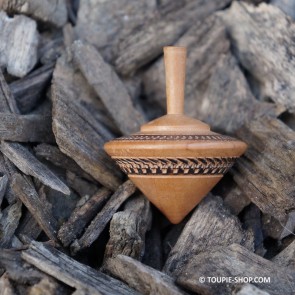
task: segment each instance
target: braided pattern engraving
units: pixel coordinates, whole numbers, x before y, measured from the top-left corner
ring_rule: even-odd
[[[139,134],[135,134],[133,135],[125,136],[118,138],[117,138],[113,140],[120,141],[138,141],[159,140],[166,141],[173,140],[179,141],[184,140],[193,140],[224,141],[234,141],[235,139],[229,136],[219,135],[155,135]]]
[[[194,158],[118,158],[114,157],[114,159],[121,169],[121,170],[127,174],[140,175],[211,175],[224,174],[231,168],[235,161],[236,157],[216,157]]]

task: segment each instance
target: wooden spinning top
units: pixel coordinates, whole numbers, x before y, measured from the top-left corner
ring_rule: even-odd
[[[143,193],[172,223],[179,223],[202,199],[219,181],[234,163],[235,159],[243,154],[247,147],[245,143],[230,137],[211,132],[209,125],[195,119],[183,115],[184,103],[185,76],[186,60],[186,47],[165,47],[164,52],[166,79],[167,114],[142,126],[140,132],[113,140],[105,144],[105,150]]]

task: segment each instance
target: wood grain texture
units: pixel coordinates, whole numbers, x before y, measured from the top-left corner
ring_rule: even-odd
[[[193,257],[203,252],[222,246],[226,246],[235,243],[240,243],[253,251],[253,238],[250,233],[242,229],[241,224],[237,217],[231,214],[229,210],[224,206],[221,198],[210,194],[210,195],[203,200],[196,209],[190,219],[185,226],[175,245],[172,249],[165,264],[164,271],[169,274],[175,277],[179,276],[179,271],[185,267]]]
[[[243,3],[234,2],[230,9],[223,14],[223,18],[232,41],[236,53],[241,63],[253,77],[256,82],[256,89],[260,99],[270,99],[294,112],[295,105],[294,100],[294,90],[295,80],[293,75],[295,64],[294,60],[292,60],[294,43],[293,37],[295,29],[295,25],[290,20],[282,11],[274,6],[262,3],[260,6],[256,7]],[[272,30],[275,24],[277,30]]]
[[[127,200],[122,211],[115,213],[112,218],[110,225],[110,238],[106,246],[104,257],[105,261],[108,258],[115,257],[120,254],[126,255],[136,259],[141,260],[145,251],[145,238],[146,232],[151,228],[152,214],[149,201],[142,195],[138,195]]]
[[[294,189],[292,185],[292,181],[294,173],[294,148],[295,132],[279,120],[268,116],[265,116],[251,122],[246,128],[246,126],[239,132],[239,136],[246,142],[250,144],[244,158],[237,161],[236,168],[233,169],[234,179],[240,188],[252,202],[256,204],[263,212],[271,215],[283,222],[289,211],[293,210],[295,203],[294,197],[292,197]]]
[[[19,198],[24,204],[28,209],[34,217],[39,225],[44,231],[49,238],[55,241],[56,240],[57,232],[58,227],[57,222],[52,215],[51,206],[43,199],[42,201],[39,197],[33,185],[29,179],[20,175],[21,174],[15,174],[12,181],[12,188]]]
[[[22,219],[16,231],[16,236],[22,241],[26,241],[24,240],[31,239],[36,240],[42,231],[42,229],[39,225],[35,218],[31,213],[30,211],[26,211],[26,212],[22,214]]]
[[[27,17],[22,15],[18,15],[10,19],[3,10],[0,13],[0,23],[2,28],[0,35],[0,44],[1,42],[0,53],[1,57],[0,62],[1,67],[6,67],[8,72],[12,75],[18,77],[23,77],[34,67],[37,61],[38,32],[36,22]]]
[[[89,223],[96,215],[101,208],[107,201],[111,193],[111,191],[105,188],[102,188],[96,193],[87,200],[86,200],[84,204],[79,207],[75,208],[70,217],[61,227],[58,232],[58,237],[62,242],[65,247],[69,246],[69,244],[79,237],[85,228]]]
[[[0,8],[6,11],[11,14],[11,13],[22,14],[29,16],[37,20],[52,24],[58,27],[62,27],[66,23],[67,19],[67,9],[65,0],[57,0],[59,1],[51,0],[40,1],[36,0],[17,0],[11,1],[7,0],[3,0],[0,4]]]
[[[55,165],[55,166],[64,168],[69,171],[75,174],[76,175],[91,181],[95,181],[92,177],[83,170],[74,160],[63,153],[60,150],[57,146],[46,144],[39,144],[34,148],[34,152],[37,158],[44,159],[50,162]]]
[[[203,283],[199,283],[199,277],[211,277],[215,276],[222,277],[249,276],[254,277],[270,277],[270,283],[265,283],[253,284],[273,295],[277,295],[284,294],[289,295],[294,294],[295,286],[294,280],[295,272],[287,269],[279,267],[272,262],[265,259],[251,252],[242,246],[237,244],[232,244],[232,245],[213,251],[201,253],[190,260],[187,266],[183,268],[176,281],[184,287],[194,292],[213,295],[226,294],[231,294],[235,287],[235,284],[219,283],[221,284],[211,284],[207,282]]]
[[[42,271],[74,288],[86,290],[88,292],[93,295],[110,294],[117,295],[122,294],[139,294],[135,291],[134,291],[121,282],[91,268],[78,262],[61,252],[52,247],[36,242],[32,242],[28,250],[22,252],[22,258]]]
[[[229,133],[233,133],[237,130],[257,114],[260,114],[271,110],[271,106],[257,102],[252,94],[247,81],[242,73],[234,56],[230,53],[229,48],[230,44],[226,34],[226,28],[221,19],[215,13],[202,21],[194,23],[190,29],[174,44],[177,46],[186,46],[188,54],[186,86],[186,97],[184,105],[185,113],[190,116],[195,117],[211,125],[213,129]],[[162,109],[166,108],[164,69],[162,57],[144,73],[143,81],[145,93],[152,104],[157,103]],[[239,117],[231,115],[232,112],[239,113]]]
[[[33,284],[37,282],[45,276],[45,275],[32,266],[28,265],[21,257],[21,252],[17,250],[11,249],[0,249],[0,266],[4,268],[9,276],[12,280],[17,282],[21,282],[25,284]]]
[[[151,18],[156,11],[157,3],[155,0],[144,0],[140,1],[134,0],[110,0],[106,1],[102,0],[94,0],[92,1],[82,1],[79,8],[77,20],[77,26],[75,27],[75,31],[79,38],[79,39],[84,40],[98,48],[105,60],[110,61],[114,60],[114,45],[116,41],[120,39],[123,33],[133,27],[144,24],[146,20]]]
[[[139,130],[141,125],[146,121],[143,114],[138,111],[134,106],[126,88],[111,66],[105,62],[97,50],[93,46],[84,44],[80,41],[76,41],[73,45],[73,52],[74,58],[83,74],[86,78],[88,82],[94,89],[98,96],[102,101],[112,116],[118,127],[124,135],[136,132]]]
[[[3,199],[7,189],[8,183],[8,178],[6,174],[5,174],[1,177],[0,178],[0,206],[1,206]]]
[[[61,180],[46,166],[38,160],[34,156],[27,148],[17,143],[7,143],[2,141],[0,149],[2,153],[10,159],[21,171],[27,175],[30,175],[40,180],[41,182],[50,187],[67,195],[70,195],[70,190],[65,183]]]
[[[177,40],[190,26],[191,22],[197,19],[199,20],[203,19],[215,11],[222,8],[227,5],[230,1],[225,0],[216,2],[217,1],[205,1],[195,0],[193,1],[183,1],[179,7],[176,5],[175,9],[167,9],[165,15],[161,8],[160,9],[158,17],[152,19],[147,22],[144,27],[141,26],[133,28],[127,33],[125,33],[116,46],[116,56],[115,65],[118,72],[123,75],[131,75],[144,65],[161,55],[163,46],[173,45]]]
[[[0,215],[0,247],[5,248],[10,248],[11,246],[13,236],[19,224],[19,220],[20,220],[22,213],[21,208],[22,210],[22,204],[19,200],[15,203],[10,205],[3,210]]]
[[[31,111],[42,99],[46,89],[48,85],[49,86],[54,66],[52,63],[41,67],[29,74],[24,77],[9,84],[9,87],[16,101],[18,107],[21,113],[27,113]]]
[[[52,90],[53,112],[53,129],[57,143],[61,151],[76,161],[79,166],[103,185],[113,190],[117,188],[121,182],[114,164],[102,149],[104,141],[103,132],[101,125],[88,109],[88,106],[94,110],[98,108],[95,103],[96,96],[85,80],[73,65],[66,60],[65,55],[58,60],[54,72]]]
[[[99,236],[107,224],[111,219],[114,214],[119,208],[126,200],[128,198],[134,193],[136,189],[133,183],[129,180],[120,186],[103,208],[96,216],[89,225],[86,229],[84,233],[80,238],[75,240],[71,245],[71,249],[74,254],[81,250],[90,246]]]
[[[119,255],[115,258],[111,258],[106,261],[106,270],[116,277],[125,282],[130,286],[142,294],[155,294],[170,295],[174,295],[187,294],[176,285],[175,286],[174,279],[165,274],[152,268],[147,266],[136,260],[124,255]]]
[[[0,113],[1,126],[0,129],[0,139],[5,140],[21,142],[45,142],[50,143],[54,142],[54,136],[52,131],[51,124],[52,119],[51,116],[44,116],[32,114],[33,115],[23,115],[4,113]]]
[[[295,241],[292,241],[288,246],[275,256],[271,259],[276,265],[283,267],[287,267],[290,269],[295,270]]]

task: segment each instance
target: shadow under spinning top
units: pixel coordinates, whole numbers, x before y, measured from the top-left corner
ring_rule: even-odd
[[[211,132],[209,125],[195,119],[183,115],[186,59],[186,47],[164,47],[164,53],[166,80],[167,114],[142,126],[140,132],[113,140],[105,144],[105,150],[143,193],[172,223],[179,223],[207,194],[219,181],[234,163],[235,159],[243,154],[247,147],[245,143],[230,137]]]

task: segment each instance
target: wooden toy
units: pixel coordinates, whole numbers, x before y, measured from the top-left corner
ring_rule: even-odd
[[[120,137],[105,144],[105,150],[143,193],[172,223],[179,223],[221,179],[234,163],[237,158],[243,154],[247,147],[245,143],[228,136],[221,135],[210,131],[209,125],[195,119],[183,115],[184,105],[186,58],[186,47],[164,47],[164,53],[166,80],[167,114],[142,126],[140,132],[127,136]]]

